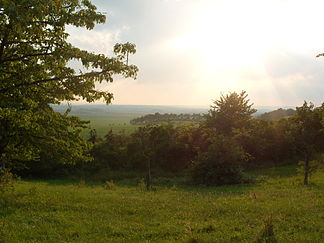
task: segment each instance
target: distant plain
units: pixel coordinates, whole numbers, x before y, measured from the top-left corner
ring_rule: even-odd
[[[87,104],[83,105],[72,105],[71,115],[79,116],[83,120],[90,121],[89,128],[84,130],[82,133],[83,137],[88,138],[90,129],[95,129],[99,137],[103,137],[111,130],[115,133],[122,133],[129,134],[136,130],[140,125],[131,125],[130,121],[135,118],[148,114],[161,113],[161,114],[168,113],[180,114],[183,113],[198,113],[203,114],[208,112],[209,107],[195,106],[168,106],[146,105],[122,105]],[[279,107],[272,107],[256,107],[257,111],[254,115],[257,115],[274,110]],[[53,106],[55,110],[64,113],[69,106],[65,105],[56,106]]]

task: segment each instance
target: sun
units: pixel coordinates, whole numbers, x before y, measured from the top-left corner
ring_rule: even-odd
[[[256,11],[240,2],[236,2],[238,6],[233,7],[230,1],[220,3],[211,3],[202,7],[197,12],[194,23],[189,32],[181,36],[176,37],[171,41],[171,45],[175,48],[191,52],[196,56],[199,63],[207,69],[217,68],[224,66],[231,66],[235,67],[245,65],[258,65],[262,58],[262,54],[268,43],[266,29],[269,24],[266,18],[262,17],[262,13]]]

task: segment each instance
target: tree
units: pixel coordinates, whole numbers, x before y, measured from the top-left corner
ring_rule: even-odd
[[[221,135],[216,135],[213,139],[213,143],[209,147],[207,152],[200,153],[196,161],[194,161],[193,166],[191,170],[191,177],[193,182],[198,184],[213,185],[219,185],[236,184],[245,182],[245,180],[242,168],[242,164],[246,161],[247,157],[242,147],[238,145],[234,139]]]
[[[94,159],[93,163],[89,164],[89,169],[97,171],[104,169],[117,170],[123,169],[127,168],[126,159],[128,136],[124,134],[114,134],[111,129],[104,137],[105,138],[101,141],[97,139],[96,142],[91,150],[91,153]]]
[[[146,171],[146,177],[145,182],[147,190],[151,190],[152,184],[152,177],[151,173],[152,163],[152,159],[154,159],[154,144],[152,144],[152,130],[155,129],[151,126],[146,126],[144,127],[140,127],[132,134],[133,142],[129,144],[128,149],[129,152],[132,152],[134,157],[136,157],[135,160],[139,158],[143,164],[144,161],[145,165],[142,167],[145,167]],[[134,147],[135,149],[137,151],[134,151]]]
[[[228,135],[232,135],[233,129],[242,129],[248,127],[252,118],[252,114],[256,112],[256,110],[252,108],[253,104],[249,104],[249,100],[245,91],[243,91],[239,94],[235,92],[227,94],[226,96],[222,95],[219,99],[214,101],[214,103],[206,116],[206,126],[216,128],[216,132],[219,134]]]
[[[95,86],[95,82],[113,82],[113,75],[118,74],[128,77],[136,78],[137,67],[133,65],[128,65],[128,54],[135,54],[135,45],[129,43],[116,45],[114,51],[116,56],[108,57],[102,54],[90,53],[75,47],[67,42],[68,34],[64,28],[68,25],[79,27],[84,27],[90,30],[98,23],[105,23],[105,15],[96,11],[96,7],[88,0],[0,0],[0,132],[0,162],[2,166],[15,163],[19,160],[32,160],[39,159],[41,152],[56,151],[55,156],[65,162],[72,162],[76,159],[87,159],[83,152],[89,145],[79,136],[81,129],[87,125],[76,117],[68,117],[68,112],[61,114],[54,112],[50,104],[59,104],[63,101],[73,101],[81,98],[88,102],[103,99],[108,105],[114,96],[109,92],[97,90]],[[68,65],[72,61],[78,62],[84,68],[78,72]]]
[[[309,104],[305,101],[301,107],[296,107],[297,115],[291,119],[294,125],[293,132],[296,146],[299,151],[304,157],[304,184],[307,185],[309,184],[309,173],[311,169],[310,166],[310,160],[314,153],[318,151],[323,151],[324,145],[323,147],[324,135],[323,127],[324,109],[324,103],[319,107],[315,108],[311,101]]]

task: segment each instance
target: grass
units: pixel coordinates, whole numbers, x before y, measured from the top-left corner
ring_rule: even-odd
[[[129,134],[135,131],[139,126],[130,124],[130,120],[131,120],[137,116],[131,114],[127,114],[125,115],[117,115],[107,116],[109,115],[103,116],[87,116],[81,117],[83,121],[84,120],[89,120],[90,122],[91,129],[96,129],[98,136],[103,137],[111,130],[115,133],[122,133]],[[82,133],[81,135],[86,138],[88,138],[90,129],[85,129]]]
[[[89,129],[84,129],[81,134],[84,138],[89,138],[89,131],[92,129],[96,129],[97,133],[99,137],[104,137],[111,129],[115,133],[119,133],[130,134],[135,131],[139,127],[144,125],[134,125],[130,124],[131,120],[138,117],[138,114],[127,113],[115,114],[105,114],[101,116],[79,116],[84,120],[90,121],[90,126],[91,128]],[[171,123],[176,126],[190,124],[196,124],[190,121],[177,121]],[[160,123],[161,124],[164,122]]]
[[[184,184],[182,179],[156,179],[155,191],[142,191],[135,180],[132,184],[128,181],[114,181],[112,186],[106,187],[107,183],[97,184],[82,182],[78,183],[66,181],[20,181],[16,182],[15,198],[7,205],[2,205],[0,209],[0,241],[7,242],[254,242],[261,235],[267,221],[270,216],[275,238],[278,242],[323,242],[324,224],[323,216],[324,194],[324,172],[319,172],[311,178],[313,185],[305,186],[301,184],[302,178],[293,175],[296,167],[287,166],[274,170],[265,170],[260,172],[262,180],[255,184],[214,187],[191,186]]]

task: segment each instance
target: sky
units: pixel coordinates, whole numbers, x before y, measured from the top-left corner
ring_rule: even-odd
[[[137,45],[137,53],[130,57],[130,63],[138,66],[139,72],[136,80],[116,76],[113,83],[98,85],[100,89],[110,91],[114,94],[113,104],[172,105],[208,106],[222,94],[245,90],[254,104],[260,106],[301,106],[304,100],[320,105],[324,100],[324,57],[315,58],[317,54],[324,52],[324,13],[324,0],[152,0],[92,0],[100,12],[105,12],[107,16],[107,23],[98,25],[92,30],[68,27],[69,41],[77,47],[93,52],[111,55],[115,43],[131,42]]]

